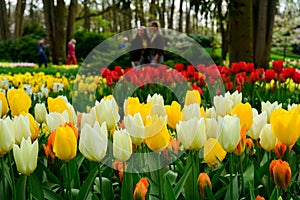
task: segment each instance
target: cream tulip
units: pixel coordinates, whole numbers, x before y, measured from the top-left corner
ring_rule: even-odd
[[[195,117],[195,118],[199,119],[205,116],[202,116],[201,110],[199,105],[197,104],[191,104],[187,106],[185,105],[182,111],[183,119],[184,120],[186,121],[191,119]]]
[[[38,150],[38,140],[35,140],[32,144],[30,136],[26,139],[22,138],[22,140],[20,146],[13,144],[13,154],[17,168],[17,169],[19,172],[28,176],[35,170],[37,166]]]
[[[282,104],[278,104],[278,102],[276,101],[272,103],[271,104],[268,100],[267,102],[261,102],[261,112],[266,111],[267,115],[267,120],[268,124],[270,122],[270,118],[271,114],[273,111],[274,110],[282,107]]]
[[[233,106],[233,103],[231,99],[229,98],[224,98],[226,97],[219,95],[221,96],[215,96],[213,102],[214,100],[214,105],[217,116],[222,116],[222,117],[226,115],[226,114],[230,114],[231,110]]]
[[[50,132],[52,132],[58,128],[59,126],[63,125],[67,122],[69,122],[68,112],[66,111],[65,111],[61,114],[56,112],[52,112],[46,115],[46,121],[47,125],[50,130]]]
[[[37,103],[34,108],[34,111],[35,119],[38,123],[42,123],[46,121],[46,117],[47,113],[46,107],[44,103]]]
[[[237,115],[231,116],[227,115],[223,118],[219,117],[218,120],[219,131],[218,134],[218,141],[227,152],[233,152],[237,146],[240,139],[240,132],[241,128],[240,125],[240,121]]]
[[[153,96],[149,95],[147,97],[147,103],[150,103],[152,106],[152,113],[150,114],[155,115],[162,116],[166,115],[166,111],[164,107],[164,101],[163,97],[159,94],[156,94],[156,92]]]
[[[81,126],[80,128],[83,129],[83,128],[85,124],[90,124],[88,125],[93,126],[95,124],[96,120],[93,116],[92,113],[82,113],[81,124],[80,122]]]
[[[116,126],[120,119],[120,116],[118,112],[118,107],[116,102],[114,98],[113,97],[111,98],[101,99],[100,103],[97,101],[96,100],[95,108],[97,119],[100,125],[101,124],[104,122],[106,122],[106,123],[108,130],[112,130]]]
[[[8,117],[5,119],[0,119],[0,157],[4,155],[10,151],[13,147],[13,145],[15,141],[14,133],[13,124],[10,118]]]
[[[15,140],[16,144],[20,144],[22,140],[22,138],[26,138],[31,137],[30,124],[29,116],[28,115],[24,116],[25,115],[18,115],[20,116],[15,116],[13,120],[14,129],[15,133]]]
[[[191,119],[186,121],[180,121],[176,126],[177,133],[178,137],[178,139],[183,145],[186,149],[193,150],[198,150],[203,147],[206,141],[206,128],[204,118],[200,118],[200,120],[199,120],[195,117]]]
[[[271,124],[265,124],[260,133],[260,137],[259,135],[260,140],[261,141],[259,141],[263,149],[267,151],[270,151],[274,149],[277,143],[277,139],[273,132],[272,133],[272,128]]]
[[[261,131],[264,126],[267,122],[267,115],[266,111],[264,111],[258,115],[254,116],[253,119],[253,123],[250,129],[248,130],[247,135],[249,135],[252,139],[257,140],[259,137]]]
[[[217,138],[218,124],[216,119],[214,118],[206,118],[206,128],[207,138]]]
[[[145,127],[143,123],[142,117],[141,117],[140,113],[136,113],[133,117],[130,115],[124,117],[124,124],[127,131],[128,131],[131,136],[132,141],[135,145],[139,145],[144,141],[145,137]]]
[[[105,156],[106,155],[108,140],[107,135],[107,131],[106,122],[102,123],[101,128],[98,122],[95,122],[93,127],[91,127],[91,125],[87,123],[85,123],[81,131],[81,133],[79,143],[79,149],[80,151],[84,156],[86,158],[90,161],[100,162]]]
[[[129,133],[128,134],[127,130],[124,129],[122,130],[117,130],[114,132],[113,139],[113,154],[116,160],[119,160],[123,162],[127,161],[131,156],[132,152],[132,142]]]

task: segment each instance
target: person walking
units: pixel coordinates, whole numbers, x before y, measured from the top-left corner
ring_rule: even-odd
[[[150,41],[151,43],[151,61],[150,59],[151,64],[161,64],[164,60],[164,56],[163,58],[164,52],[164,38],[160,31],[159,26],[159,22],[155,21],[152,21],[150,25],[151,31],[152,29],[153,34]]]
[[[75,47],[76,41],[75,39],[71,39],[69,43],[68,44],[68,56],[67,65],[74,64],[72,65],[77,65],[77,61],[75,53]]]
[[[47,67],[48,62],[47,57],[45,53],[45,39],[41,39],[38,43],[38,59],[39,69],[42,65],[43,63],[46,69]]]

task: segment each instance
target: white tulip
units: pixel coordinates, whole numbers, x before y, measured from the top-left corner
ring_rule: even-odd
[[[122,130],[117,130],[114,132],[113,139],[113,154],[116,159],[121,161],[124,162],[128,160],[131,156],[132,152],[132,142],[129,133],[124,129]]]
[[[124,124],[126,129],[129,133],[134,144],[139,145],[144,141],[145,137],[145,127],[143,123],[142,117],[141,117],[140,113],[136,113],[133,117],[130,115],[124,117]]]
[[[5,154],[9,152],[13,147],[13,145],[15,142],[14,130],[12,121],[11,120],[8,116],[5,120],[1,119],[0,120],[0,156]]]
[[[52,112],[46,115],[46,121],[47,125],[51,132],[52,132],[57,129],[60,125],[64,125],[66,122],[70,122],[69,120],[68,113],[69,112],[65,111],[61,114],[56,112]]]

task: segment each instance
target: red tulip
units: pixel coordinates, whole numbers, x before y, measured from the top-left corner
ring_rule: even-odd
[[[235,62],[231,64],[231,67],[232,73],[237,73],[241,71],[239,64],[240,63]]]
[[[258,71],[252,71],[250,74],[250,79],[251,83],[254,83],[259,80],[259,75]]]
[[[234,82],[228,81],[230,82],[226,82],[226,90],[228,91],[232,91],[234,86],[233,83]]]
[[[254,63],[247,63],[245,67],[245,71],[247,72],[251,72],[254,71]]]
[[[274,60],[272,65],[275,72],[280,73],[282,71],[283,65],[283,60]]]
[[[180,63],[175,64],[175,67],[174,68],[178,71],[180,72],[183,71],[184,67],[184,65]]]
[[[270,83],[271,80],[275,79],[276,74],[274,70],[266,70],[265,73],[265,79],[267,83]]]

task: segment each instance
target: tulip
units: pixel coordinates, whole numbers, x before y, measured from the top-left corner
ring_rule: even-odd
[[[276,185],[281,188],[284,189],[286,189],[290,183],[292,174],[291,173],[291,169],[288,162],[284,161],[283,162],[280,158],[279,160],[273,160],[270,164],[270,169],[269,167],[270,175],[275,184]]]
[[[185,105],[187,106],[193,104],[195,104],[200,105],[201,103],[201,99],[200,94],[198,90],[190,90],[192,91],[188,91],[186,92],[185,101]]]
[[[145,127],[143,123],[142,118],[140,114],[141,113],[137,113],[136,115],[135,113],[133,117],[130,115],[124,117],[124,122],[126,130],[130,133],[132,141],[134,144],[139,145],[144,141],[145,135]]]
[[[67,122],[69,122],[69,119],[67,111],[65,111],[61,114],[56,112],[52,112],[46,115],[46,123],[50,130],[50,132],[52,132],[58,128],[58,127],[63,125]]]
[[[147,103],[150,103],[152,106],[152,113],[150,114],[155,115],[162,116],[166,115],[166,111],[164,107],[164,101],[163,97],[159,94],[156,94],[156,93],[151,97],[149,94],[147,98]]]
[[[194,118],[195,116],[198,120],[199,119],[202,117],[206,117],[205,114],[204,108],[199,106],[198,104],[191,104],[187,106],[184,106],[183,110],[182,111],[182,115],[183,113],[182,117],[184,120],[188,120]]]
[[[260,133],[260,143],[263,149],[267,151],[269,151],[273,150],[277,142],[277,139],[272,131],[272,127],[271,124],[265,124],[265,125],[262,129]]]
[[[167,117],[168,123],[168,124],[172,129],[176,129],[176,124],[180,122],[179,121],[183,118],[182,117],[181,107],[179,103],[175,101],[172,101],[171,105],[166,105],[165,108],[168,118]]]
[[[83,128],[85,124],[90,124],[88,125],[93,126],[95,124],[96,120],[92,113],[82,113],[80,125],[81,129]]]
[[[123,167],[123,162],[119,161],[120,160],[116,160],[113,162],[113,166],[114,170],[116,170],[118,172],[118,176],[121,184],[123,181],[123,173],[124,167],[126,167],[125,168],[126,170],[127,164],[125,164],[125,166],[124,165]]]
[[[22,140],[22,138],[26,138],[31,137],[30,124],[29,116],[28,115],[24,116],[25,115],[14,116],[13,122],[15,133],[15,140],[16,144],[20,144]]]
[[[147,139],[146,137],[145,142],[147,145],[151,150],[156,152],[164,150],[169,144],[170,142],[170,135],[166,124],[162,118],[155,118],[154,116],[153,122],[149,125],[146,128],[146,133]]]
[[[278,103],[276,100],[274,103],[270,103],[269,101],[265,102],[262,102],[261,105],[261,110],[262,112],[265,111],[267,112],[267,120],[268,124],[270,122],[270,118],[271,114],[274,110],[282,107],[282,104],[278,104]]]
[[[25,114],[28,116],[30,125],[31,139],[33,140],[37,138],[39,134],[39,130],[40,131],[38,126],[33,116],[29,113]]]
[[[250,155],[254,155],[254,144],[252,139],[251,138],[247,138],[245,144],[246,148],[247,148]]]
[[[4,93],[2,92],[0,92],[0,118],[5,115],[8,111],[9,110],[7,100]]]
[[[13,126],[13,124],[10,118],[8,116],[5,120],[1,119],[0,120],[0,157],[4,155],[10,151],[13,147],[13,145],[15,141]]]
[[[101,99],[100,104],[97,100],[96,102],[95,109],[98,122],[101,124],[104,122],[106,122],[107,128],[108,130],[112,130],[116,125],[120,119],[120,116],[118,112],[118,107],[116,102],[114,98],[109,98],[105,99]]]
[[[113,154],[115,158],[115,159],[125,162],[131,157],[132,151],[132,142],[129,134],[126,129],[121,129],[123,130],[117,130],[114,132],[113,139]]]
[[[283,143],[288,146],[290,146],[297,142],[299,135],[300,132],[298,128],[300,127],[300,116],[297,108],[290,109],[292,110],[287,111],[283,109],[277,109],[272,112],[270,122],[272,126],[272,130],[277,138]]]
[[[259,194],[258,196],[256,196],[255,200],[265,200],[265,198],[260,196]]]
[[[250,129],[253,122],[252,109],[250,104],[248,103],[242,104],[244,103],[239,103],[232,109],[231,114],[232,115],[236,114],[240,120],[240,123],[241,127],[245,126],[246,128],[246,130],[248,130]]]
[[[216,166],[218,163],[219,160],[221,163],[225,157],[227,153],[222,147],[218,141],[217,139],[213,138],[209,138],[204,145],[204,159],[206,163],[210,166]],[[218,158],[218,161],[217,160]]]
[[[199,121],[197,118],[193,118],[187,121],[180,121],[180,123],[176,125],[176,128],[179,141],[181,142],[186,149],[193,150],[198,150],[203,147],[206,141],[206,128],[204,118],[201,118]]]
[[[50,97],[49,96],[47,100],[48,104],[48,107],[49,113],[54,112],[60,113],[61,114],[65,111],[69,112],[68,113],[69,118],[70,116],[70,110],[67,104],[66,98],[65,100],[62,96],[61,96],[54,98]]]
[[[218,134],[218,141],[227,152],[233,152],[237,146],[240,139],[240,121],[238,117],[236,115],[232,116],[226,115],[223,119],[219,117],[219,124],[220,130]]]
[[[216,119],[217,118],[217,114],[215,109],[216,108],[212,107],[207,109],[206,110],[205,114],[207,118],[215,118]]]
[[[90,161],[99,162],[103,159],[106,154],[108,140],[107,137],[107,130],[105,121],[100,128],[99,122],[95,122],[94,127],[91,127],[90,124],[85,124],[82,129],[81,132],[79,143],[79,149],[80,151],[84,156],[86,158]]]
[[[257,140],[259,137],[260,132],[263,127],[267,122],[267,115],[266,111],[263,111],[261,114],[253,115],[254,116],[253,119],[253,123],[250,129],[247,133],[252,139]]]
[[[282,159],[283,158],[287,148],[285,144],[283,144],[279,139],[274,149],[274,151],[279,159]]]
[[[235,93],[230,94],[230,92],[226,92],[224,96],[226,98],[224,99],[228,99],[232,102],[231,106],[231,109],[237,105],[237,104],[241,103],[242,99],[242,94],[237,91],[233,92]]]
[[[37,103],[34,108],[34,110],[35,118],[38,123],[42,123],[46,121],[46,119],[47,111],[44,103]]]
[[[124,111],[125,115],[128,115],[135,116],[133,115],[139,112],[140,113],[143,120],[144,126],[146,123],[146,119],[151,113],[152,108],[152,104],[148,103],[146,104],[142,104],[140,103],[138,98],[136,97],[129,97],[129,98],[125,100],[124,105]]]
[[[227,114],[230,114],[233,104],[232,100],[230,98],[226,98],[222,96],[215,96],[214,99],[214,105],[217,116],[218,115],[223,117],[224,116]]]
[[[146,197],[148,190],[149,184],[147,178],[141,178],[137,184],[136,184],[133,197],[134,200],[145,200],[146,198]]]
[[[235,150],[234,151],[235,154],[239,156],[243,153],[245,149],[246,137],[246,128],[245,126],[241,129],[240,134],[240,139],[238,144]]]
[[[38,140],[36,140],[32,143],[30,138],[29,137],[26,139],[22,138],[22,140],[20,146],[13,144],[13,155],[16,163],[17,169],[19,172],[28,176],[35,170],[37,166],[38,150]]]
[[[76,134],[73,129],[69,126],[63,126],[65,127],[60,126],[54,131],[56,132],[55,135],[53,147],[53,151],[56,157],[57,157],[62,160],[66,161],[70,161],[72,159],[76,156],[77,146],[77,141]]]
[[[12,89],[7,92],[7,97],[11,112],[12,116],[20,115],[23,112],[28,113],[29,109],[31,105],[31,101],[30,97],[26,94],[24,90],[20,89]]]
[[[45,154],[47,158],[50,156],[52,164],[54,163],[54,160],[55,156],[53,150],[54,143],[56,132],[57,131],[54,131],[49,135],[48,140],[48,145],[44,144],[42,144]]]
[[[210,187],[208,188],[212,189],[212,186],[210,178],[207,174],[208,173],[200,173],[198,178],[198,182],[200,195],[203,199],[204,198],[206,197],[205,192],[206,187]]]
[[[206,118],[206,129],[207,137],[210,138],[217,138],[217,128],[218,124],[216,119],[214,118]]]

